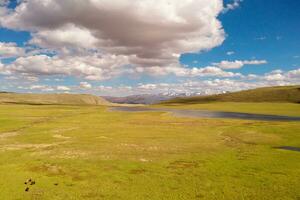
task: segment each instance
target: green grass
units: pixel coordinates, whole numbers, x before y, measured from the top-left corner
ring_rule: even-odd
[[[296,103],[300,103],[300,86],[276,86],[278,87],[273,87],[261,88],[250,90],[231,93],[217,95],[205,96],[188,97],[184,98],[178,98],[163,102],[160,104],[172,104],[176,103],[187,104],[197,104],[201,103],[222,102],[283,102]]]
[[[108,112],[105,107],[89,106],[41,106],[19,105],[0,105],[0,199],[11,200],[25,200],[40,199],[44,200],[75,199],[175,199],[185,200],[198,199],[218,200],[227,199],[231,200],[252,199],[260,200],[267,199],[294,200],[300,199],[300,153],[275,149],[274,146],[300,146],[300,129],[299,122],[268,122],[237,120],[178,118],[165,113],[136,113]],[[29,192],[25,192],[25,182],[28,178],[32,178],[36,181],[36,185],[30,186]],[[294,105],[282,104],[282,113],[290,109],[294,109]],[[241,105],[238,109],[244,109]]]

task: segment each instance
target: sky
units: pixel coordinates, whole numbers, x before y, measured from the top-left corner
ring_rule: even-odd
[[[85,93],[109,96],[124,96],[136,94],[184,93],[212,94],[227,91],[236,91],[268,86],[300,84],[300,1],[294,0],[162,0],[63,0],[0,0],[0,91],[31,93]]]

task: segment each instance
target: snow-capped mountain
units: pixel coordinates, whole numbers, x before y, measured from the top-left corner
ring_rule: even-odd
[[[114,103],[127,104],[153,104],[168,100],[173,98],[180,97],[187,97],[196,96],[205,95],[205,94],[193,92],[180,93],[172,92],[165,92],[167,93],[155,94],[148,94],[134,95],[123,97],[118,97],[104,96],[102,97],[109,101]]]

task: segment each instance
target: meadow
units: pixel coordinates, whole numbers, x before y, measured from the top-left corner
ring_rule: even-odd
[[[300,152],[283,150],[274,147],[289,146],[300,147],[300,127],[299,122],[273,122],[221,119],[183,118],[160,112],[138,113],[110,112],[106,106],[31,105],[0,105],[0,199],[11,200],[24,200],[41,199],[45,200],[82,199],[174,199],[186,200],[197,199],[217,200],[228,199],[232,200],[251,199],[261,200],[266,199],[294,200],[300,199]],[[300,104],[280,104],[280,110],[277,105],[250,104],[216,103],[197,105],[189,105],[203,109],[245,111],[256,109],[261,113],[300,116]],[[29,184],[28,179],[34,180],[36,184]]]

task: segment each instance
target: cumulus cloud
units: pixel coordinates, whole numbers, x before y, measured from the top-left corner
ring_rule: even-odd
[[[235,61],[222,61],[219,63],[214,63],[214,65],[222,69],[239,69],[243,67],[245,65],[258,65],[267,64],[267,61],[265,60],[252,60],[248,61],[248,60],[243,61],[237,60]]]
[[[59,91],[69,91],[72,89],[70,87],[64,86],[58,86],[55,88]]]
[[[42,85],[32,85],[27,88],[27,89],[31,90],[35,90],[47,92],[51,92],[54,91],[54,88],[50,87],[52,86]],[[21,87],[20,89],[22,89]]]
[[[91,32],[87,29],[85,28],[81,28],[77,27],[73,24],[66,24],[66,25],[60,28],[58,28],[54,30],[41,30],[36,33],[33,34],[33,39],[28,43],[32,44],[37,45],[40,47],[48,48],[49,49],[60,50],[62,47],[67,49],[74,48],[74,49],[79,48],[89,49],[96,48],[96,44],[99,40],[93,36]]]
[[[150,0],[116,0],[118,1],[104,0],[100,1],[94,0],[79,0],[75,2],[72,0],[32,0],[28,1],[22,1],[15,11],[11,11],[0,19],[0,24],[7,28],[30,31],[34,37],[29,43],[44,47],[62,51],[69,48],[94,48],[106,54],[128,56],[131,64],[143,66],[161,66],[178,65],[178,55],[189,52],[196,52],[211,49],[221,44],[225,38],[223,29],[221,24],[217,17],[221,12],[223,8],[223,4],[222,0],[190,0],[188,1],[176,0],[171,1],[167,0],[156,1]]]
[[[241,74],[237,73],[223,71],[222,69],[212,66],[207,66],[209,67],[201,68],[193,68],[191,71],[191,75],[194,76],[208,76],[225,77],[232,77],[241,76]]]
[[[1,58],[0,61],[0,75],[4,75],[8,76],[12,74],[11,73],[7,68],[7,66],[2,63],[1,62]]]
[[[268,39],[264,36],[260,36],[262,37],[255,38],[255,40],[259,40],[262,41]]]
[[[0,0],[0,6],[4,6],[8,4],[9,2],[9,0]]]
[[[296,79],[300,80],[300,69],[296,69],[296,70],[289,71],[286,75],[288,78],[292,79]]]
[[[265,76],[264,79],[266,79],[268,81],[281,81],[285,80],[285,76],[281,74],[277,73],[279,74],[270,74]]]
[[[225,53],[230,56],[230,55],[234,55],[236,53],[233,51],[228,51],[230,52]]]
[[[97,1],[93,0],[79,0],[75,2],[71,0],[62,1],[58,0],[33,0],[29,1],[21,1],[15,10],[6,10],[0,20],[0,26],[12,29],[29,31],[33,38],[27,43],[36,47],[28,51],[26,55],[22,54],[19,48],[19,59],[4,68],[0,72],[25,74],[29,76],[54,75],[74,76],[90,80],[107,80],[126,73],[133,75],[140,73],[147,73],[161,76],[171,74],[182,76],[195,76],[195,69],[191,70],[186,69],[179,64],[179,56],[184,53],[208,50],[222,44],[225,38],[225,34],[221,24],[217,17],[222,12],[223,6],[222,0],[194,0],[184,1],[176,0],[172,1],[164,0],[157,2],[150,0],[119,0],[112,2],[108,0]],[[54,56],[48,56],[50,51]],[[197,76],[202,73],[199,69]]]
[[[235,91],[267,86],[290,85],[300,84],[300,69],[294,69],[296,70],[286,71],[277,70],[261,75],[255,75],[251,74],[247,76],[242,76],[239,78],[226,77],[203,79],[199,78],[191,79],[184,79],[171,83],[153,83],[145,84],[141,83],[134,86],[121,85],[113,87],[109,86],[95,85],[92,87],[87,86],[84,92],[94,94],[103,95],[124,96],[136,94],[154,94],[165,93],[169,94],[175,93],[198,94],[205,95],[209,94],[222,93],[226,91]],[[21,81],[22,85],[21,87],[18,79],[14,79],[13,84],[23,91],[46,92],[80,92],[83,88],[77,85],[69,86],[55,86],[40,84],[31,85],[30,81],[28,83]],[[80,85],[84,87],[90,83],[83,81]],[[1,88],[9,88],[10,86],[2,83]]]
[[[21,56],[25,55],[25,50],[22,48],[18,47],[16,43],[8,43],[0,42],[0,59],[7,58],[9,58]]]
[[[80,56],[69,56],[65,57],[55,56],[51,57],[46,55],[38,55],[21,57],[17,58],[14,62],[2,68],[2,72],[5,72],[23,74],[30,76],[51,76],[55,75],[72,76],[83,78],[90,80],[104,80],[109,79],[118,75],[123,72],[123,65],[128,62],[126,56],[102,55],[94,54],[96,55]]]
[[[96,54],[81,56],[57,56],[37,55],[20,57],[10,64],[0,68],[0,73],[15,74],[21,74],[29,77],[50,76],[55,76],[59,75],[66,76],[71,76],[88,80],[97,80],[99,81],[111,79],[123,75],[128,75],[138,77],[143,74],[149,75],[154,77],[161,76],[174,75],[178,77],[238,77],[242,76],[242,74],[225,71],[222,69],[225,65],[224,63],[216,64],[216,66],[196,67],[190,68],[179,66],[166,66],[162,67],[158,66],[150,67],[129,67],[130,61],[127,56],[103,55]],[[262,61],[243,61],[243,64],[258,64]]]
[[[260,75],[254,75],[250,78],[247,76],[243,76],[238,79],[224,78],[220,78],[204,80],[191,80],[181,81],[177,83],[162,83],[140,84],[135,87],[130,87],[130,89],[126,89],[126,87],[120,87],[112,88],[108,89],[102,88],[101,93],[109,94],[113,95],[117,94],[122,96],[130,94],[136,94],[147,93],[151,94],[168,93],[172,92],[177,93],[188,93],[206,95],[211,94],[222,93],[226,91],[236,91],[255,88],[260,87],[284,85],[291,85],[300,84],[300,69],[284,72],[280,70],[276,70],[266,74]]]
[[[293,70],[285,72],[281,70],[275,70],[265,74],[262,76],[257,76],[256,80],[259,81],[266,81],[268,82],[264,84],[279,85],[294,84],[300,84],[300,69],[297,69]]]
[[[28,90],[32,91],[33,89],[33,91],[44,92],[68,92],[72,90],[73,89],[67,86],[62,85],[60,86],[54,86],[44,85],[40,85],[36,84],[38,85],[21,86],[17,87],[20,89]]]
[[[153,90],[158,88],[160,86],[157,84],[139,84],[138,89],[140,89],[145,90],[143,89],[150,91],[148,90]]]
[[[225,13],[231,10],[233,10],[239,7],[241,3],[243,0],[233,0],[233,2],[231,3],[226,4],[223,10],[223,13]]]
[[[0,75],[2,70],[3,72],[4,70],[4,66],[1,62],[0,60]]]
[[[165,76],[171,74],[175,75],[178,77],[229,77],[239,77],[242,75],[238,73],[228,72],[223,70],[217,67],[213,66],[207,66],[205,67],[198,68],[196,67],[192,68],[176,67],[156,67],[140,68],[136,70],[140,73],[144,73],[148,74],[152,76]]]
[[[92,85],[90,83],[86,82],[80,82],[80,88],[85,89],[91,89],[92,87]]]

